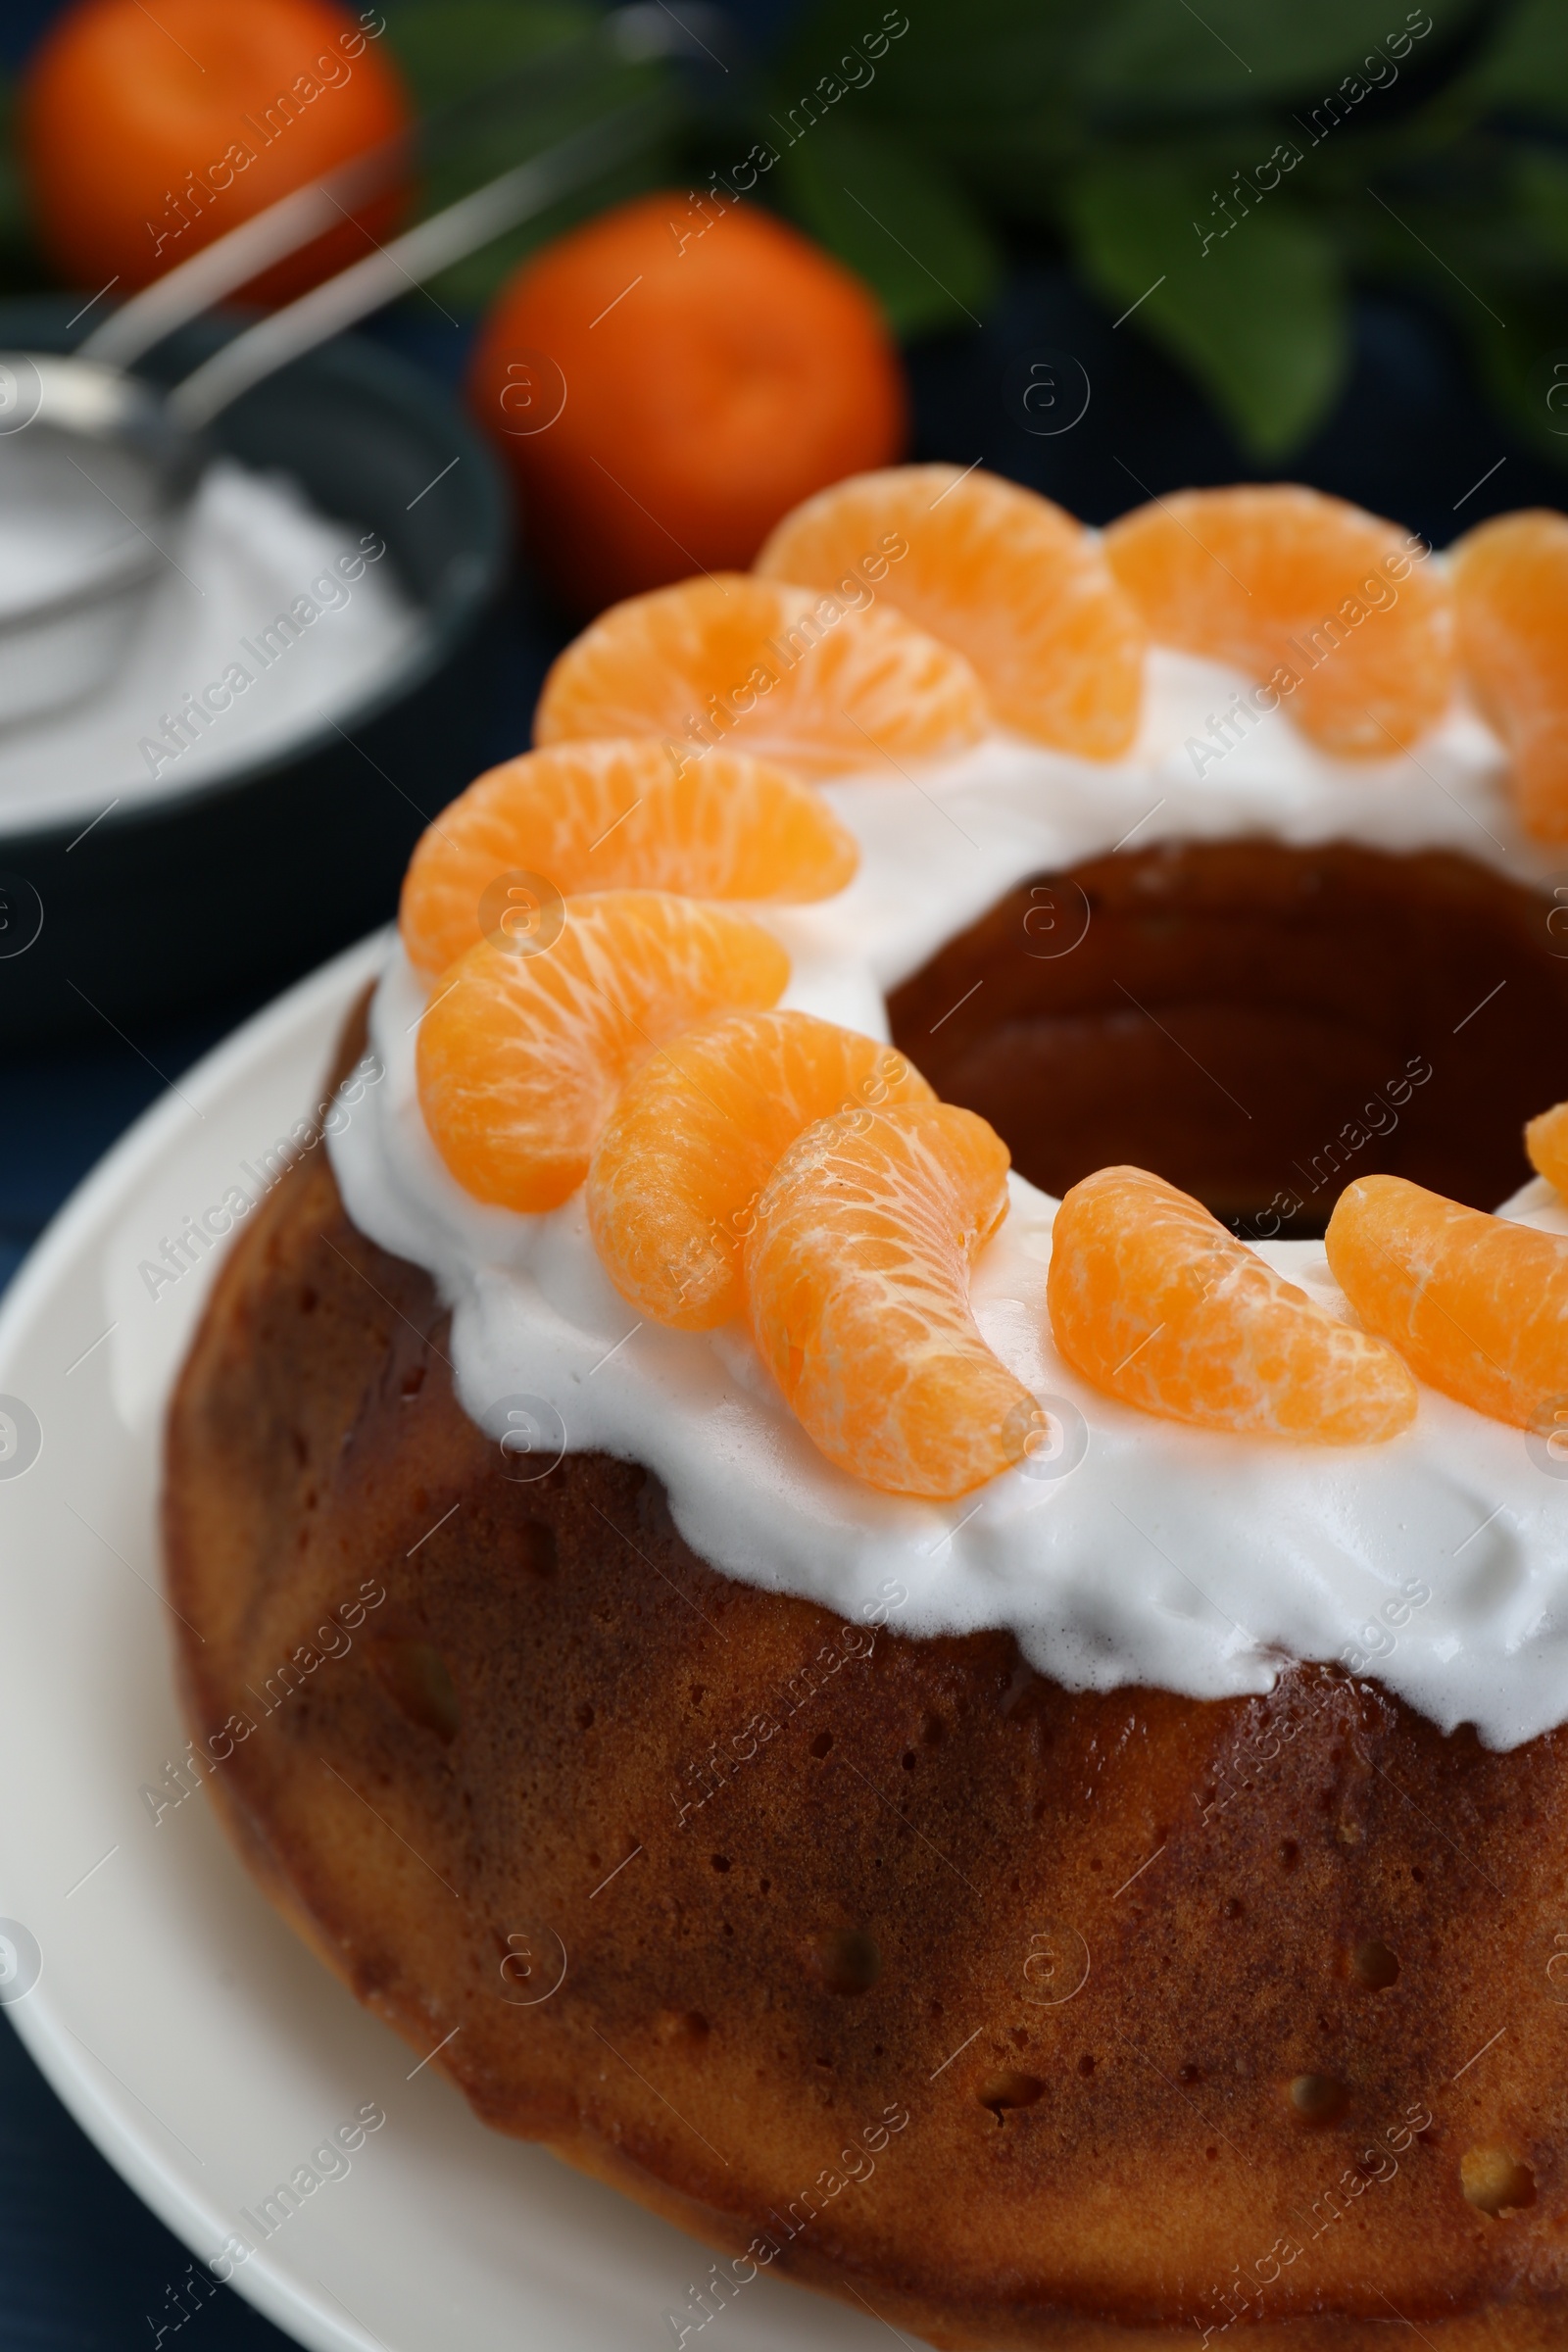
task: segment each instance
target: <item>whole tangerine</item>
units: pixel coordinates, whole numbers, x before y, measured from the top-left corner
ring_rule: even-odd
[[[129,294],[289,192],[407,129],[413,117],[400,75],[379,40],[385,22],[373,7],[355,15],[327,0],[161,0],[155,13],[130,0],[77,0],[51,26],[29,62],[21,91],[20,127],[24,169],[40,235],[54,262],[71,282]],[[363,256],[397,223],[404,193],[395,185],[245,289],[248,298],[270,304],[287,300]]]
[[[900,362],[880,311],[865,284],[800,233],[753,204],[659,193],[616,207],[527,259],[497,296],[474,357],[469,388],[474,409],[514,469],[529,543],[551,581],[573,607],[586,612],[692,573],[745,568],[778,519],[804,498],[846,474],[886,466],[903,448],[907,411]]]

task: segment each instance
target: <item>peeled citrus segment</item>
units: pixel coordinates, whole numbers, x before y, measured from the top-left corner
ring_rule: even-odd
[[[1533,1167],[1568,1200],[1568,1102],[1557,1104],[1529,1122],[1525,1131],[1527,1152]]]
[[[813,790],[780,768],[740,754],[719,750],[682,774],[657,737],[575,743],[515,758],[481,776],[430,826],[417,844],[403,888],[399,924],[409,957],[425,972],[441,972],[490,928],[480,905],[493,884],[510,873],[528,878],[562,897],[634,886],[712,899],[804,904],[833,895],[852,879],[859,858],[854,838]]]
[[[584,1179],[596,1138],[629,1070],[673,1034],[722,1007],[762,1007],[774,1003],[789,981],[789,958],[769,933],[743,913],[660,893],[627,891],[567,901],[559,934],[547,950],[530,954],[482,940],[460,959],[438,989],[419,1025],[416,1060],[418,1095],[427,1130],[450,1172],[476,1200],[537,1213],[560,1205]]]
[[[1156,1176],[1134,1166],[1102,1168],[1068,1191],[1054,1220],[1047,1301],[1056,1344],[1064,1358],[1097,1387],[1152,1414],[1203,1427],[1309,1443],[1346,1445],[1382,1442],[1410,1424],[1418,1396],[1410,1372],[1389,1346],[1340,1322],[1227,1232],[1201,1204]]]
[[[722,744],[779,762],[804,776],[833,775],[881,763],[882,758],[937,758],[960,751],[982,735],[990,718],[983,689],[964,657],[880,605],[858,610],[848,599],[814,588],[731,574],[684,582],[612,607],[564,650],[547,676],[535,718],[535,741],[543,746],[586,737],[659,733],[688,761]]]
[[[729,1014],[686,1031],[644,1062],[625,1087],[599,1140],[589,1174],[586,1206],[601,1260],[621,1294],[648,1318],[688,1331],[715,1328],[743,1310],[742,1245],[755,1224],[760,1197],[782,1154],[806,1128],[835,1113],[936,1100],[925,1080],[891,1047],[797,1010]]]
[[[936,1102],[835,1115],[806,1130],[782,1156],[761,1196],[744,1261],[748,1308],[758,1347],[808,1436],[832,1462],[881,1491],[937,1498],[960,1496],[1022,1458],[1040,1416],[1033,1397],[985,1345],[969,1308],[967,1275],[974,1253],[1005,1214],[1008,1153],[995,1131],[973,1113]]]
[[[1568,517],[1546,511],[1526,511],[1489,520],[1460,540],[1451,552],[1459,658],[1476,702],[1512,757],[1515,797],[1522,824],[1537,838],[1552,842],[1568,841]]]
[[[1053,502],[989,472],[932,464],[854,476],[808,500],[779,523],[755,563],[760,575],[853,593],[869,576],[879,599],[968,659],[1000,721],[1038,741],[1094,759],[1114,759],[1131,744],[1139,723],[1147,635],[1141,617],[1112,575],[1097,537]]]
[[[1111,568],[1158,643],[1229,663],[1275,688],[1300,731],[1337,758],[1386,758],[1413,743],[1444,715],[1452,690],[1451,612],[1447,584],[1426,561],[1420,538],[1345,502],[1290,484],[1182,492],[1134,511],[1108,528],[1103,545]]]
[[[1568,1400],[1568,1240],[1471,1209],[1398,1177],[1375,1174],[1352,1183],[1339,1199],[1324,1241],[1331,1269],[1363,1322],[1392,1343],[1423,1381],[1491,1417],[1526,1429],[1556,1429],[1555,1410]]]

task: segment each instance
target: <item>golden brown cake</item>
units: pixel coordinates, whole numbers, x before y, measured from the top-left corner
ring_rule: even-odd
[[[1381,2352],[1407,2333],[1446,2352],[1546,2352],[1568,2336],[1568,1732],[1491,1743],[1413,1705],[1382,1663],[1434,1593],[1419,1578],[1392,1587],[1362,1654],[1269,1658],[1258,1688],[1206,1698],[1146,1681],[1074,1688],[1032,1665],[1009,1623],[911,1633],[898,1579],[839,1609],[704,1559],[678,1532],[661,1476],[628,1446],[520,1454],[463,1407],[451,1288],[355,1223],[326,1152],[306,1153],[231,1243],[169,1411],[164,1511],[183,1697],[215,1803],[259,1881],[327,1965],[499,2130],[541,2142],[689,2230],[717,2253],[667,2325],[677,2351],[766,2268],[944,2345],[1144,2352],[1226,2337],[1265,2352]],[[1509,880],[1453,850],[1240,836],[1107,853],[1018,875],[889,991],[892,1036],[940,1095],[992,1120],[1024,1176],[1057,1194],[1112,1159],[1145,1160],[1252,1234],[1318,1235],[1340,1193],[1381,1170],[1488,1209],[1525,1177],[1519,1122],[1568,1086],[1568,969],[1544,922],[1540,879]],[[548,956],[569,915],[528,870],[528,953]],[[1040,906],[1087,909],[1081,953],[1038,954]],[[1345,1104],[1389,1093],[1400,1114],[1344,1143]],[[450,1169],[469,1135],[430,1091],[422,1099]],[[1506,1031],[1465,1035],[1474,999],[1507,990]],[[477,942],[451,969],[488,971],[493,939],[454,889]],[[338,1077],[365,1050],[364,1008],[338,1048]],[[1206,1602],[1207,1557],[1166,1562]],[[525,1180],[491,1154],[489,1201]],[[1352,1498],[1371,1446],[1337,1455]]]

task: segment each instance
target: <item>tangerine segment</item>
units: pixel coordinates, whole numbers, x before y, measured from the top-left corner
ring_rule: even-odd
[[[989,472],[934,464],[860,474],[817,494],[779,522],[755,564],[760,574],[851,593],[866,574],[878,579],[878,595],[921,628],[963,654],[979,676],[999,720],[1037,741],[1094,759],[1115,759],[1130,746],[1140,721],[1147,635],[1141,616],[1114,578],[1096,535],[1048,499]]]
[[[934,1102],[837,1114],[807,1129],[782,1156],[763,1192],[744,1259],[748,1308],[758,1347],[813,1444],[836,1465],[884,1492],[937,1498],[960,1496],[1021,1459],[1040,1415],[1029,1393],[985,1345],[969,1308],[967,1273],[973,1254],[1005,1215],[1007,1150],[992,1128],[972,1112]]]
[[[492,882],[519,870],[564,897],[626,887],[665,890],[701,898],[801,903],[830,897],[850,882],[858,861],[858,844],[814,791],[781,769],[738,753],[718,752],[682,775],[657,737],[576,743],[518,757],[481,775],[419,838],[403,886],[399,924],[410,959],[429,974],[444,970],[482,935],[480,901]]]
[[[832,1113],[936,1101],[926,1081],[891,1047],[803,1012],[778,1010],[725,1015],[687,1031],[643,1063],[624,1088],[599,1140],[588,1177],[589,1223],[602,1260],[620,1293],[648,1318],[685,1330],[713,1329],[743,1310],[742,1244],[755,1225],[760,1197],[782,1154],[805,1129]]]
[[[1200,1203],[1147,1170],[1119,1165],[1102,1170],[1068,1190],[1054,1222],[1047,1302],[1057,1347],[1066,1360],[1099,1388],[1146,1411],[1182,1422],[1248,1435],[1334,1445],[1380,1443],[1411,1424],[1416,1410],[1417,1387],[1397,1354],[1381,1341],[1343,1324],[1230,1234]]]
[[[895,612],[863,603],[872,591],[858,585],[853,599],[804,586],[732,574],[687,581],[612,606],[563,652],[547,676],[534,722],[539,745],[598,736],[660,733],[687,762],[724,742],[808,776],[832,775],[878,764],[883,758],[935,758],[960,751],[984,733],[990,715],[980,683],[962,655],[927,636]]]
[[[1526,1125],[1525,1138],[1528,1156],[1535,1170],[1568,1200],[1568,1102],[1556,1105],[1533,1119]]]
[[[1364,1324],[1393,1343],[1422,1380],[1492,1418],[1528,1429],[1555,1429],[1555,1412],[1568,1398],[1568,1240],[1462,1206],[1400,1177],[1374,1175],[1355,1181],[1340,1196],[1324,1242],[1332,1270]]]
[[[627,1074],[641,1058],[683,1028],[725,1006],[761,1007],[774,1003],[789,981],[789,957],[770,935],[744,913],[661,893],[626,891],[566,902],[561,930],[550,948],[530,954],[482,939],[456,963],[420,1022],[416,1060],[419,1101],[427,1129],[447,1168],[473,1198],[516,1210],[538,1213],[561,1204],[583,1180],[596,1138]]]
[[[1450,597],[1444,578],[1424,564],[1424,542],[1351,505],[1297,485],[1265,485],[1184,492],[1133,511],[1108,528],[1103,545],[1111,569],[1138,608],[1156,642],[1231,663],[1268,685],[1309,738],[1337,758],[1386,758],[1413,743],[1442,717],[1451,697],[1452,669]]]
[[[1527,511],[1489,520],[1457,542],[1451,557],[1460,660],[1477,704],[1511,755],[1515,797],[1522,824],[1539,840],[1568,841],[1568,518],[1547,511]]]

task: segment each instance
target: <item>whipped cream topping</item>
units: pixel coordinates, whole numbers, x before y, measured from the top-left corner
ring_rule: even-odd
[[[461,1403],[504,1446],[509,1476],[542,1475],[564,1450],[602,1449],[654,1470],[691,1547],[725,1574],[915,1635],[1008,1629],[1031,1664],[1072,1690],[1147,1684],[1203,1699],[1265,1691],[1289,1659],[1333,1660],[1377,1677],[1446,1731],[1468,1720],[1488,1744],[1507,1748],[1568,1719],[1568,1453],[1423,1388],[1414,1427],[1383,1446],[1326,1448],[1200,1431],[1136,1411],[1089,1387],[1055,1352],[1045,1303],[1055,1201],[1013,1174],[1008,1214],[973,1269],[972,1304],[987,1343],[1048,1407],[1051,1449],[951,1504],[882,1494],[833,1467],[804,1435],[740,1324],[693,1335],[641,1324],[599,1265],[580,1194],[547,1216],[525,1216],[474,1202],[445,1171],[421,1122],[414,1065],[425,985],[394,948],[371,1009],[372,1042],[386,1073],[329,1143],[348,1211],[364,1233],[428,1270],[453,1312],[451,1350]],[[1527,883],[1554,870],[1512,818],[1498,746],[1477,718],[1460,709],[1410,754],[1368,764],[1327,760],[1275,711],[1216,758],[1211,724],[1246,681],[1217,665],[1156,651],[1139,746],[1120,763],[1090,763],[996,735],[957,760],[823,788],[863,850],[860,874],[831,903],[762,913],[794,961],[786,1004],[885,1038],[887,992],[1027,875],[1164,839],[1260,834],[1299,845],[1344,838],[1394,851],[1449,846]],[[1319,1242],[1276,1241],[1258,1252],[1332,1311],[1350,1319]],[[1568,1208],[1538,1181],[1502,1212],[1568,1237]]]

